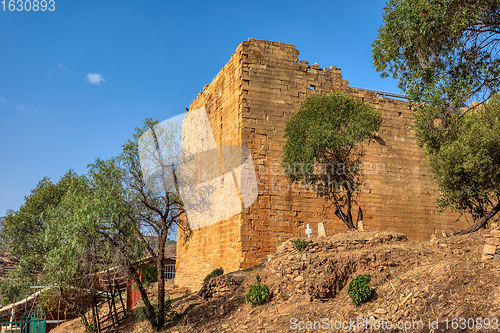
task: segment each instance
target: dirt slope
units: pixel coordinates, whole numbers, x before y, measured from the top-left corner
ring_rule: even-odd
[[[193,293],[174,302],[177,318],[166,326],[163,332],[283,332],[296,331],[300,327],[345,332],[451,332],[500,331],[500,260],[481,260],[481,252],[485,242],[486,230],[476,234],[442,239],[430,242],[410,242],[402,235],[394,233],[358,232],[344,233],[325,238],[309,240],[305,249],[299,252],[290,241],[284,243],[264,264],[245,271],[236,272],[212,279],[203,290],[203,297]],[[372,278],[371,283],[374,293],[372,300],[359,306],[354,305],[347,296],[347,285],[357,274],[369,274]],[[261,283],[268,285],[272,293],[271,302],[260,306],[245,304],[244,298],[250,284],[255,284],[257,273],[261,279]],[[118,332],[152,332],[151,328],[147,322],[134,322]],[[478,322],[487,323],[482,319],[472,323],[470,318],[489,318],[490,330],[478,329]],[[358,321],[371,321],[372,325],[358,325]],[[460,319],[468,320],[469,327],[459,328],[465,324]],[[498,329],[494,327],[496,317]],[[400,330],[396,325],[402,325]]]

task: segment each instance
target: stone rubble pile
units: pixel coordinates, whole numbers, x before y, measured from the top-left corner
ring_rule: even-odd
[[[221,297],[236,290],[243,282],[245,278],[244,274],[238,271],[215,277],[211,277],[202,287],[197,294],[204,299],[207,299],[213,297]]]
[[[486,239],[485,244],[483,249],[482,258],[483,260],[500,259],[500,228],[497,223],[492,223],[491,228],[487,234],[485,235]]]
[[[359,232],[352,235],[359,235],[353,239],[331,240],[327,238],[311,239],[305,239],[306,246],[302,252],[295,248],[294,242],[299,238],[293,238],[286,241],[277,247],[276,252],[277,255],[284,254],[293,254],[305,252],[313,253],[318,252],[341,251],[349,250],[366,246],[388,243],[392,241],[406,241],[407,237],[404,234],[383,232],[379,233]],[[266,260],[269,261],[270,257]]]

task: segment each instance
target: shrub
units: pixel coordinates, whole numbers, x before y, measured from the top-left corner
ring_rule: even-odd
[[[169,320],[173,320],[177,316],[177,312],[173,310],[172,309],[172,300],[169,298],[165,300],[164,315],[164,317],[168,319]]]
[[[372,294],[371,289],[369,283],[371,279],[370,275],[366,275],[362,274],[364,275],[359,275],[355,278],[350,281],[348,288],[348,292],[349,296],[354,303],[358,305],[366,301],[370,298]]]
[[[298,251],[302,251],[306,246],[307,245],[305,241],[301,239],[298,239],[294,241],[294,245],[295,247]]]
[[[211,277],[215,277],[223,274],[224,273],[222,268],[217,268],[205,277],[203,281],[203,284],[206,284]]]
[[[246,296],[245,297],[246,303],[251,303],[254,305],[259,305],[264,303],[268,301],[270,296],[270,290],[268,286],[258,283],[254,285],[251,285]]]
[[[148,319],[145,306],[141,298],[135,307],[135,308],[134,314],[138,321],[142,322],[148,320]]]
[[[148,265],[143,269],[142,274],[142,280],[144,285],[147,286],[157,281],[158,277],[158,270],[156,266],[152,265]]]
[[[84,325],[84,329],[83,333],[97,333],[98,331],[97,329],[97,325],[93,323],[91,324],[90,324],[85,316],[81,316],[80,321],[82,325],[83,327]]]
[[[177,316],[177,312],[173,310],[172,311],[173,306],[173,302],[167,294],[166,297],[164,305],[164,317],[167,321],[170,320],[174,320]],[[135,316],[138,320],[142,322],[143,321],[149,320],[147,315],[146,308],[141,298],[137,304],[135,308]],[[158,304],[157,305],[157,300],[155,300],[151,302],[151,304],[154,308],[157,308]]]

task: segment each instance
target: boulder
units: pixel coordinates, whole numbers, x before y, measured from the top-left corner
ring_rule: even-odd
[[[496,246],[488,244],[485,244],[484,248],[483,249],[483,254],[486,255],[494,255],[496,252]]]

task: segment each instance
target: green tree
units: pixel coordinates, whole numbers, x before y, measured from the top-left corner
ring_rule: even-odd
[[[3,288],[8,295],[5,301],[11,301],[20,296],[19,292],[30,286],[35,284],[43,270],[44,265],[46,261],[46,255],[50,248],[50,238],[48,243],[46,233],[49,227],[49,219],[48,212],[54,207],[58,207],[62,199],[66,193],[71,183],[77,176],[74,172],[70,171],[63,176],[57,184],[52,183],[49,178],[43,178],[25,199],[25,203],[20,207],[18,211],[8,210],[0,237],[2,247],[11,255],[19,259],[19,263],[15,270],[10,273],[8,279],[3,282],[4,286]],[[6,286],[11,283],[11,287]]]
[[[25,200],[25,204],[16,212],[9,212],[2,238],[2,243],[9,253],[19,258],[19,265],[10,273],[8,278],[2,286],[2,292],[9,302],[20,296],[19,291],[34,285],[58,286],[59,295],[66,303],[66,308],[70,311],[74,311],[84,318],[90,303],[88,290],[94,288],[94,283],[97,277],[93,274],[104,267],[103,245],[91,230],[77,214],[85,200],[91,195],[88,179],[70,171],[55,184],[45,177]]]
[[[493,129],[498,122],[498,100],[495,96],[500,86],[500,60],[498,50],[500,39],[500,3],[495,0],[424,0],[420,1],[400,0],[390,0],[385,7],[384,22],[373,45],[373,57],[376,68],[384,77],[390,74],[399,81],[398,85],[414,103],[414,127],[419,144],[425,151],[429,159],[435,179],[441,193],[438,203],[441,208],[449,207],[462,213],[470,213],[474,219],[475,224],[459,233],[473,232],[484,226],[498,211],[498,150],[493,147],[499,138]]]
[[[336,214],[346,225],[350,230],[355,229],[351,212],[356,196],[359,192],[361,159],[364,151],[360,145],[363,141],[373,139],[382,121],[382,117],[367,104],[340,93],[310,95],[302,102],[298,111],[290,118],[285,127],[285,141],[282,164],[286,175],[292,182],[302,181],[313,186],[317,195],[323,197],[334,205],[336,209]]]
[[[442,111],[457,110],[474,101],[483,102],[498,91],[500,86],[500,60],[499,56],[500,26],[500,3],[496,0],[389,0],[386,5],[383,17],[384,25],[380,28],[377,39],[373,42],[373,56],[375,68],[385,77],[390,73],[399,80],[399,86],[413,101],[426,103],[439,107]]]
[[[148,319],[156,330],[163,326],[170,307],[165,298],[165,282],[163,274],[158,274],[158,305],[155,310],[146,291],[147,285],[141,281],[138,266],[146,251],[152,256],[159,271],[163,269],[164,251],[168,234],[177,223],[184,210],[175,185],[169,192],[164,186],[156,187],[147,186],[141,170],[138,142],[141,135],[158,124],[148,119],[143,129],[138,129],[133,138],[123,146],[123,153],[120,157],[107,160],[98,159],[88,167],[87,175],[79,176],[70,171],[56,184],[45,178],[38,184],[19,211],[9,211],[5,221],[1,240],[5,249],[20,260],[18,268],[12,272],[8,283],[1,285],[0,289],[7,298],[14,299],[24,287],[40,283],[47,285],[59,286],[60,295],[66,302],[68,307],[78,312],[89,329],[93,323],[88,321],[85,315],[88,311],[98,272],[111,267],[120,266],[133,278],[140,291]],[[176,128],[171,131],[154,131],[154,149],[158,150],[161,144],[167,142],[161,135],[172,135]],[[166,181],[166,172],[158,180]]]
[[[434,179],[440,188],[440,196],[438,203],[441,208],[450,207],[454,210],[462,213],[466,212],[471,214],[475,222],[472,226],[458,233],[463,234],[476,231],[485,226],[488,221],[500,211],[500,96],[494,96],[488,103],[469,112],[464,112],[447,118],[448,125],[433,128],[434,137],[441,135],[434,145],[425,145],[428,158],[434,174]],[[431,136],[427,132],[427,137]]]

